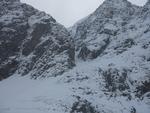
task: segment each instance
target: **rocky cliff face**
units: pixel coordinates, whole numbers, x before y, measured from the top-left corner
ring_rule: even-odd
[[[136,6],[132,4],[126,0],[105,0],[103,4],[92,14],[78,22],[71,28],[69,29],[73,37],[75,43],[76,49],[76,58],[78,62],[82,61],[89,62],[86,64],[94,70],[92,76],[97,76],[97,80],[100,76],[99,82],[100,86],[104,87],[103,91],[107,94],[117,98],[119,98],[116,96],[121,95],[126,97],[130,100],[137,98],[149,98],[148,93],[149,95],[150,89],[150,61],[149,63],[150,54],[150,4],[149,0],[143,7]],[[99,70],[97,75],[95,74],[96,70]],[[82,73],[77,73],[82,76]],[[87,65],[87,67],[90,70]]]
[[[0,76],[2,79],[11,75],[19,74],[22,75],[29,75],[35,78],[40,77],[44,77],[55,76],[42,81],[40,80],[33,80],[26,76],[22,77],[14,76],[0,82],[0,112],[5,113],[26,113],[30,112],[43,113],[119,113],[149,113],[150,109],[150,4],[149,0],[143,7],[136,6],[125,0],[105,0],[103,4],[92,14],[78,22],[70,30],[73,40],[66,29],[60,25],[50,16],[16,0],[3,0],[0,4],[0,62]],[[66,71],[74,65],[74,57],[76,58],[75,67],[69,71]],[[56,76],[61,74],[63,76]]]
[[[74,46],[71,40],[71,38],[67,30],[61,25],[56,22],[51,16],[37,10],[30,6],[26,4],[20,3],[20,1],[18,0],[2,0],[0,3],[0,79],[6,78],[14,74],[25,75],[30,73],[31,76],[37,78],[35,77],[48,76],[56,76],[60,74],[73,67],[74,63]],[[52,74],[46,74],[50,72]]]
[[[77,52],[79,49],[79,55],[77,56],[85,60],[84,55],[92,59],[95,58],[100,55],[103,51],[109,44],[113,37],[120,37],[119,34],[121,34],[126,27],[130,21],[134,19],[141,8],[132,4],[126,0],[105,0],[103,4],[92,14],[90,15],[86,18],[74,25],[71,31],[75,41]],[[85,48],[88,49],[88,52],[86,52]],[[85,50],[85,53],[83,53],[83,50]]]

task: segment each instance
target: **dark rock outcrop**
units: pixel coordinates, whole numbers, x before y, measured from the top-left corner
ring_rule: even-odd
[[[92,50],[89,48],[87,48],[89,47],[85,45],[87,44],[85,44],[82,46],[80,52],[79,50],[78,58],[81,58],[83,60],[91,59],[95,59],[96,58],[102,54],[109,44],[110,42],[109,38],[105,40],[102,41],[105,43],[96,49]]]
[[[73,103],[73,105],[71,109],[70,113],[101,113],[97,111],[96,111],[94,106],[90,105],[92,104],[86,100],[78,100],[77,102]]]
[[[104,71],[100,70],[102,71],[100,71],[103,78],[104,78],[105,84],[106,89],[110,92],[116,92],[117,90],[122,91],[128,90],[129,88],[129,86],[127,82],[128,82],[128,75],[127,77],[128,73],[128,70],[124,69],[121,71],[117,69],[109,68],[108,70]]]

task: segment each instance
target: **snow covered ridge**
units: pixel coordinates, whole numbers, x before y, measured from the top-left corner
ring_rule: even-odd
[[[87,61],[90,61],[97,58],[103,60],[103,56],[107,58],[109,62],[106,69],[100,68],[105,76],[109,75],[109,79],[112,79],[110,82],[114,81],[116,84],[115,76],[120,75],[119,73],[122,73],[122,69],[128,70],[127,73],[130,72],[130,74],[127,74],[127,79],[129,79],[136,84],[140,83],[141,84],[147,84],[147,90],[145,93],[150,91],[150,87],[148,84],[150,84],[150,27],[150,6],[149,8],[150,3],[149,1],[142,7],[136,6],[132,4],[126,0],[105,0],[104,2],[95,12],[76,24],[71,28],[69,30],[73,37],[75,43],[76,51],[76,59]],[[115,85],[115,90],[120,88]],[[104,64],[98,64],[101,65],[106,65],[104,61]],[[116,79],[122,79],[120,78],[116,77]],[[111,87],[113,89],[112,84]],[[111,66],[111,68],[108,67]],[[120,84],[123,85],[123,83]],[[96,62],[99,63],[101,62]],[[112,74],[112,78],[111,77]]]
[[[90,76],[94,77],[95,81],[97,80],[101,87],[101,91],[112,98],[124,97],[128,98],[129,100],[133,100],[136,98],[142,99],[137,103],[147,101],[148,111],[140,111],[136,108],[132,111],[121,111],[124,113],[141,113],[150,112],[150,94],[150,37],[150,4],[149,0],[143,7],[136,6],[132,4],[126,0],[105,0],[103,4],[93,13],[88,16],[75,24],[72,28],[69,28],[70,33],[71,33],[75,43],[77,64],[82,61],[88,65],[86,70],[78,73],[77,78],[69,79],[74,81],[79,79],[78,75],[87,75],[83,78],[90,78]],[[106,109],[103,111],[110,113]],[[89,74],[86,72],[88,69]],[[114,113],[116,112],[110,111],[110,112]],[[95,103],[93,100],[93,104]],[[130,101],[126,101],[127,103]],[[124,106],[126,105],[122,104]]]
[[[83,19],[71,28],[70,30],[73,40],[66,29],[57,23],[55,21],[52,17],[29,6],[19,2],[9,3],[8,0],[4,0],[4,3],[0,2],[0,18],[0,31],[0,78],[2,73],[4,75],[14,75],[0,82],[0,113],[149,113],[150,111],[150,7],[149,0],[144,7],[135,6],[126,0],[107,0],[92,14]],[[50,77],[43,80],[39,79],[39,80],[30,79],[31,76],[35,78],[40,77]],[[29,76],[18,77],[18,75],[29,75]]]
[[[61,25],[56,22],[51,16],[39,11],[31,6],[22,3],[17,0],[2,0],[0,3],[0,59],[0,79],[3,79],[15,74],[23,75],[27,75],[28,74],[35,78],[39,76],[39,77],[44,76],[56,76],[61,74],[74,66],[74,44],[72,43],[70,35],[66,29]],[[46,73],[52,73],[50,74],[46,75],[48,74]]]
[[[103,4],[92,14],[91,14],[87,17],[81,21],[77,22],[72,28],[69,28],[70,33],[71,33],[75,43],[76,47],[76,51],[78,51],[77,57],[82,59],[85,60],[84,56],[91,59],[98,57],[99,55],[103,53],[103,49],[104,51],[108,47],[106,46],[110,46],[113,44],[108,44],[112,42],[117,42],[117,44],[119,45],[112,45],[114,46],[122,46],[121,44],[123,40],[127,40],[130,41],[126,43],[133,43],[130,45],[133,45],[134,41],[139,37],[140,40],[141,36],[142,35],[146,35],[146,33],[149,33],[149,25],[150,21],[149,20],[150,16],[150,12],[149,5],[150,5],[149,1],[142,7],[137,6],[132,4],[126,0],[105,0]],[[118,43],[117,41],[121,40]]]

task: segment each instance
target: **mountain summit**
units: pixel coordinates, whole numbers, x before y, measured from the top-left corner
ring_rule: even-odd
[[[4,0],[0,4],[0,79],[3,79],[0,82],[0,113],[150,113],[150,15],[149,0],[144,7],[134,5],[126,0],[107,0],[93,13],[78,22],[68,30],[61,25],[57,23],[55,19],[49,15],[34,8],[26,4],[21,3],[17,0],[12,1]]]
[[[89,76],[95,76],[95,70],[99,70],[98,74],[101,78],[102,82],[104,79],[104,84],[100,83],[101,85],[103,84],[106,92],[112,96],[115,95],[115,98],[119,98],[119,95],[126,95],[125,98],[129,94],[133,100],[136,98],[143,98],[142,102],[146,101],[149,102],[149,98],[150,86],[150,78],[149,74],[150,70],[149,71],[150,63],[149,65],[150,57],[150,17],[149,0],[146,5],[142,7],[138,6],[132,4],[126,0],[105,0],[101,6],[97,8],[95,12],[78,22],[69,30],[72,35],[75,43],[76,51],[76,57],[79,61],[78,62],[82,61],[87,62],[88,67]],[[141,111],[134,106],[130,113],[140,112],[144,112],[148,113],[149,110],[145,111]],[[94,63],[89,64],[90,62]],[[120,103],[124,103],[123,101]],[[129,113],[130,109],[127,113]]]
[[[67,30],[61,25],[56,22],[51,16],[46,14],[43,12],[39,11],[28,5],[19,2],[19,0],[2,0],[0,3],[0,59],[0,79],[3,79],[15,74],[21,75],[26,75],[30,72],[31,77],[38,78],[36,77],[47,76],[56,76],[61,74],[72,67],[74,64],[74,47],[69,34]],[[46,75],[49,71],[51,74]]]
[[[109,42],[109,38],[110,40],[112,36],[116,36],[120,31],[125,26],[131,21],[132,21],[141,9],[141,7],[136,6],[132,4],[126,0],[107,0],[98,8],[97,8],[95,12],[73,26],[73,27],[72,31],[71,29],[72,35],[76,41],[75,42],[77,46],[76,48],[79,49],[81,46],[81,53],[79,52],[78,58],[79,56],[80,58],[82,53],[83,55],[84,53],[82,47],[87,49],[87,48],[92,46],[92,51],[94,51],[94,53],[89,52],[85,54],[85,57],[88,57],[95,58],[100,55]],[[101,42],[100,40],[102,40],[105,39],[106,44],[102,45],[100,44]],[[95,42],[97,38],[99,41]],[[89,54],[90,56],[87,55]]]

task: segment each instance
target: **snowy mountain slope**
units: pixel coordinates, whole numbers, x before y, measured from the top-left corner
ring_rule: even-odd
[[[135,98],[141,98],[142,102],[146,98],[145,100],[149,101],[150,85],[150,64],[149,60],[150,56],[150,10],[149,5],[150,7],[150,2],[148,1],[145,6],[141,7],[136,6],[132,4],[126,0],[105,0],[103,4],[92,14],[78,22],[74,25],[70,31],[74,39],[75,44],[76,48],[76,61],[79,62],[84,61],[89,63],[93,62],[93,59],[96,59],[94,64],[90,65],[83,73],[90,70],[93,66],[95,70],[99,70],[99,74],[104,82],[104,88],[103,92],[111,97],[117,97],[123,96],[131,100]],[[143,111],[136,111],[140,113]],[[96,71],[93,71],[95,75]],[[101,81],[98,82],[101,84]]]
[[[146,81],[149,81],[150,75],[150,64],[149,60],[150,54],[150,46],[149,48],[150,40],[150,19],[149,0],[146,5],[142,7],[140,7],[133,5],[129,2],[126,0],[106,0],[96,11],[83,21],[78,23],[72,27],[72,30],[70,31],[73,35],[76,47],[77,59],[80,59],[86,61],[90,61],[90,59],[100,58],[101,59],[104,57],[108,57],[107,59],[111,61],[108,65],[112,66],[115,70],[119,71],[120,65],[120,64],[124,64],[122,66],[127,72],[127,70],[131,73],[131,77],[133,77],[133,81],[136,79],[140,81],[141,83],[141,79],[146,77]],[[117,58],[117,59],[120,63],[117,64],[117,61],[113,62],[113,58]],[[109,66],[106,70],[111,71],[112,69],[109,70]],[[134,74],[135,69],[137,74]],[[108,72],[106,73],[110,73],[112,72]],[[138,74],[140,73],[141,75]],[[140,76],[135,76],[138,75]],[[148,90],[149,92],[149,87]]]
[[[85,46],[93,46],[88,48],[92,49],[97,50],[95,51],[99,53],[93,53],[96,56],[88,56],[91,57],[97,57],[102,52],[99,52],[101,47],[106,46],[105,42],[109,43],[109,40],[107,40],[111,37],[114,37],[120,33],[120,32],[122,33],[124,31],[119,31],[125,29],[127,24],[136,16],[134,14],[138,12],[139,12],[140,8],[131,4],[131,3],[126,0],[106,0],[96,11],[83,21],[76,25],[73,25],[76,27],[73,27],[72,32],[77,47],[76,48],[77,50],[81,48],[81,52],[83,46],[83,50]],[[99,43],[97,42],[102,42],[104,39],[104,43]],[[92,53],[88,53],[91,54],[93,54]]]
[[[73,67],[74,63],[74,45],[71,40],[71,38],[67,30],[61,25],[56,22],[51,16],[46,14],[43,12],[37,10],[30,6],[26,4],[20,3],[20,1],[18,0],[2,0],[0,3],[0,59],[0,79],[3,79],[14,74],[26,75],[26,74],[30,73],[31,76],[37,78],[35,77],[42,76],[54,76],[62,74],[64,72],[69,69]],[[45,74],[50,73],[52,74],[47,75]]]
[[[117,62],[118,59],[116,58],[109,60],[106,56],[101,59],[99,58],[90,62],[86,62],[78,63],[76,67],[68,72],[65,73],[61,76],[59,76],[42,80],[33,80],[29,78],[29,76],[22,77],[14,76],[0,82],[0,87],[1,91],[0,96],[0,112],[3,113],[35,113],[33,112],[40,113],[77,113],[72,110],[80,111],[81,108],[81,113],[87,113],[89,112],[82,112],[82,108],[88,111],[88,108],[94,109],[96,111],[90,113],[131,113],[135,111],[138,113],[149,113],[150,107],[150,103],[149,99],[145,96],[142,100],[139,98],[135,97],[134,90],[128,91],[129,90],[124,91],[128,96],[122,95],[120,91],[112,92],[106,91],[105,84],[105,80],[99,71],[100,67],[107,70],[109,62]],[[120,62],[117,63],[120,69],[124,63],[124,60],[122,63]],[[133,85],[129,87],[134,89]]]
[[[60,76],[37,80],[30,79],[30,76],[19,77],[20,75],[16,74],[0,82],[0,113],[74,113],[150,113],[150,2],[148,1],[145,6],[141,7],[136,6],[125,0],[106,0],[95,12],[79,22],[72,27],[71,31],[76,48],[75,54],[76,62],[76,66],[72,69],[64,73]],[[48,75],[52,73],[49,71]],[[56,58],[61,58],[60,56]]]

